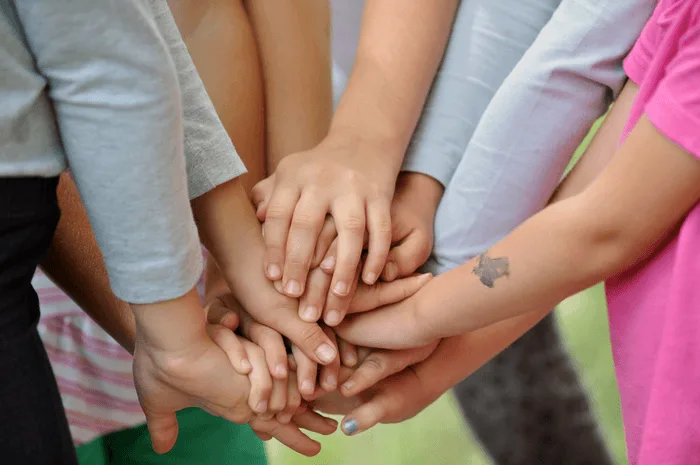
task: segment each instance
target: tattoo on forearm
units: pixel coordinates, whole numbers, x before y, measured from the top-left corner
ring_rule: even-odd
[[[490,288],[493,288],[496,280],[503,276],[509,276],[509,261],[507,257],[491,258],[487,255],[488,251],[479,255],[477,266],[473,269],[473,273],[479,276],[481,283]]]

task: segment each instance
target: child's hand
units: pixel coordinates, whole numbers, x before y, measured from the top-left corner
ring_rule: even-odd
[[[397,278],[410,276],[427,261],[432,250],[434,237],[434,221],[438,205],[442,196],[444,188],[438,181],[431,177],[420,173],[404,172],[399,175],[391,209],[392,233],[392,245],[381,277],[386,281],[392,281]]]
[[[287,355],[282,337],[275,331],[254,321],[250,315],[242,309],[240,305],[231,294],[227,293],[212,298],[207,305],[207,319],[218,336],[213,339],[226,351],[230,358],[247,357],[238,365],[251,367],[246,371],[242,371],[237,367],[238,373],[249,374],[251,385],[251,393],[249,398],[250,408],[263,419],[268,420],[287,406],[288,376]],[[238,328],[245,338],[240,338],[232,333]]]
[[[247,423],[251,417],[251,411],[248,406],[249,383],[247,377],[236,373],[225,352],[211,340],[206,331],[204,314],[195,290],[185,296],[168,302],[144,305],[133,305],[137,329],[134,356],[134,376],[139,400],[145,413],[154,451],[164,454],[174,446],[177,436],[177,420],[175,412],[188,407],[196,406],[236,423]]]
[[[390,205],[398,168],[387,163],[381,148],[359,141],[337,141],[326,139],[314,149],[287,156],[279,165],[273,177],[260,183],[253,190],[253,199],[258,207],[258,218],[264,218],[267,252],[265,261],[267,278],[274,281],[281,280],[286,294],[297,298],[303,293],[312,257],[327,214],[332,216],[339,233],[339,246],[331,291],[339,296],[346,296],[350,290],[362,253],[365,230],[369,232],[368,257],[362,271],[362,279],[369,284],[375,283],[384,266],[391,240]]]
[[[338,326],[348,313],[355,313],[368,311],[388,304],[398,302],[417,292],[429,279],[430,275],[414,276],[394,282],[388,283],[380,281],[371,286],[356,280],[349,295],[350,299],[346,303],[327,291],[331,277],[320,268],[314,268],[310,273],[306,293],[300,298],[300,317],[306,321],[316,321],[322,309],[325,323],[331,326]],[[313,315],[306,313],[309,308],[313,308]]]

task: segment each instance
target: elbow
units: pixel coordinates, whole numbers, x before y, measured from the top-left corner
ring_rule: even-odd
[[[582,239],[578,244],[580,262],[584,268],[582,275],[592,284],[605,280],[612,276],[624,271],[648,255],[653,249],[653,243],[629,223],[625,222],[623,218],[615,218],[600,216],[581,215],[580,218],[590,219],[584,225],[580,221],[576,226]]]

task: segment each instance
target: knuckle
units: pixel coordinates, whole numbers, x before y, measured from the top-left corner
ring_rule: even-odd
[[[373,371],[379,372],[383,372],[386,368],[386,364],[384,360],[378,356],[373,354],[367,357],[363,363],[366,369]]]
[[[298,213],[294,215],[291,224],[292,228],[304,231],[308,231],[314,228],[316,223],[314,219],[311,215],[304,213]]]
[[[309,345],[314,346],[319,344],[325,340],[326,338],[325,334],[321,328],[317,325],[314,324],[304,325],[304,326],[299,333],[299,337],[302,342]]]
[[[342,228],[346,231],[352,233],[364,233],[365,225],[365,218],[361,214],[355,213],[349,215],[342,220]]]
[[[364,176],[356,170],[346,170],[343,175],[343,180],[349,185],[358,188],[363,184],[363,180]]]

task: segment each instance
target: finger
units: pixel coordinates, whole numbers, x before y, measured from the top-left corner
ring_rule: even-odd
[[[344,198],[337,201],[332,205],[332,213],[338,233],[338,251],[331,290],[335,294],[341,297],[348,295],[362,254],[365,225],[365,210],[364,205],[355,199]]]
[[[239,316],[240,306],[236,300],[230,295],[218,297],[212,300],[205,308],[208,323],[212,324],[224,326],[232,331],[236,330],[240,322]]]
[[[339,296],[332,292],[328,292],[324,308],[324,314],[323,318],[326,325],[333,327],[341,323],[346,314],[358,285],[361,265],[357,267],[355,278],[352,281],[352,285],[349,293],[345,296]]]
[[[283,444],[301,454],[307,456],[312,456],[317,454],[320,450],[321,446],[318,442],[311,439],[299,430],[297,426],[293,424],[284,425],[274,420],[265,421],[255,418],[250,423],[252,428],[259,433],[269,435],[275,438]]]
[[[296,373],[297,369],[297,367],[296,360],[292,354],[288,354],[288,364],[290,371]]]
[[[282,278],[282,274],[288,234],[292,216],[300,194],[298,190],[294,189],[283,189],[279,188],[274,192],[267,208],[264,226],[264,241],[266,245],[266,251],[264,267],[267,278],[273,281],[276,281]]]
[[[324,365],[333,362],[337,356],[337,349],[334,343],[325,334],[318,324],[305,322],[300,319],[296,310],[292,317],[287,320],[282,322],[276,329],[290,339],[305,354],[316,362]]]
[[[345,341],[340,338],[337,338],[338,347],[339,351],[340,359],[342,363],[345,367],[351,368],[356,366],[358,362],[358,358],[357,349],[354,345],[349,343]]]
[[[241,341],[230,329],[217,325],[207,325],[207,331],[211,339],[224,351],[235,371],[242,375],[247,375],[252,371],[252,366],[249,360],[246,352]]]
[[[285,380],[288,374],[287,355],[286,350],[282,336],[276,331],[268,327],[256,322],[249,317],[244,317],[244,330],[249,339],[263,350],[268,367],[269,372],[275,379]]]
[[[397,351],[392,351],[378,350],[371,353],[342,385],[340,389],[342,395],[349,397],[356,395],[373,386],[384,379],[403,370],[407,367],[425,360],[434,350],[437,346],[437,342],[420,348]]]
[[[357,348],[358,356],[358,363],[362,362],[371,354],[374,349],[373,349],[366,347],[359,347]]]
[[[258,431],[253,430],[254,434],[261,440],[264,441],[268,441],[272,439],[272,436],[266,433],[256,432]]]
[[[389,251],[387,261],[382,274],[383,279],[390,282],[398,278],[410,276],[428,260],[432,247],[432,242],[427,235],[423,231],[413,230],[407,237]]]
[[[379,282],[372,286],[368,286],[363,283],[358,284],[358,287],[348,308],[348,313],[356,313],[370,311],[391,304],[403,301],[414,294],[430,281],[433,276],[429,273],[413,276],[392,282]]]
[[[295,345],[292,348],[293,355],[297,365],[296,376],[297,376],[298,388],[302,396],[304,397],[313,395],[315,388],[318,370],[318,366],[316,362],[308,357]]]
[[[282,412],[277,415],[277,420],[281,423],[285,424],[289,423],[301,405],[302,399],[298,388],[298,384],[296,374],[292,372],[287,383],[287,393],[286,406]]]
[[[319,234],[314,251],[310,266],[314,268],[318,267],[328,251],[331,245],[337,236],[337,233],[332,215],[326,215],[323,226]]]
[[[268,411],[269,400],[272,389],[272,381],[265,358],[263,350],[251,342],[243,339],[243,344],[252,366],[253,367],[249,375],[251,387],[248,401],[251,409],[256,413],[263,414]]]
[[[344,417],[341,423],[341,429],[347,435],[354,435],[367,430],[381,422],[386,423],[400,421],[411,417],[421,406],[425,406],[425,399],[420,396],[421,386],[420,381],[413,370],[404,370],[381,383],[369,399]]]
[[[390,206],[387,202],[377,199],[368,202],[366,207],[367,223],[367,229],[369,236],[368,252],[362,274],[362,281],[370,286],[376,282],[385,265],[391,244],[392,235]]]
[[[256,209],[256,213],[260,222],[265,222],[265,217],[266,209],[275,186],[275,176],[274,174],[260,181],[254,186],[251,192],[251,200]]]
[[[319,378],[319,383],[325,391],[330,392],[337,390],[338,381],[338,377],[340,366],[340,357],[336,357],[332,363],[321,367]],[[334,339],[336,338],[334,331],[328,327],[324,327],[324,332],[330,337]]]
[[[334,272],[336,264],[336,260],[337,252],[338,241],[337,236],[332,242],[327,251],[319,266],[323,271],[332,276]]]
[[[305,191],[300,197],[293,214],[286,245],[286,255],[284,263],[283,284],[285,294],[291,297],[298,297],[302,295],[316,244],[324,222],[328,208],[327,203],[323,202],[315,192]]]
[[[275,414],[283,411],[287,405],[288,379],[273,379],[273,386],[269,401],[268,412],[266,413]]]
[[[153,450],[159,454],[164,454],[168,452],[174,447],[178,434],[178,424],[175,412],[169,413],[160,413],[152,412],[144,408],[147,424],[147,428],[150,434],[152,443]]]
[[[301,319],[307,322],[316,322],[321,316],[330,286],[332,277],[319,268],[313,268],[310,272],[308,276],[304,295],[300,298],[299,309],[299,315]]]
[[[338,425],[337,421],[323,416],[313,411],[307,411],[302,413],[298,414],[293,417],[294,423],[300,428],[320,434],[325,435],[329,435],[335,432]]]

